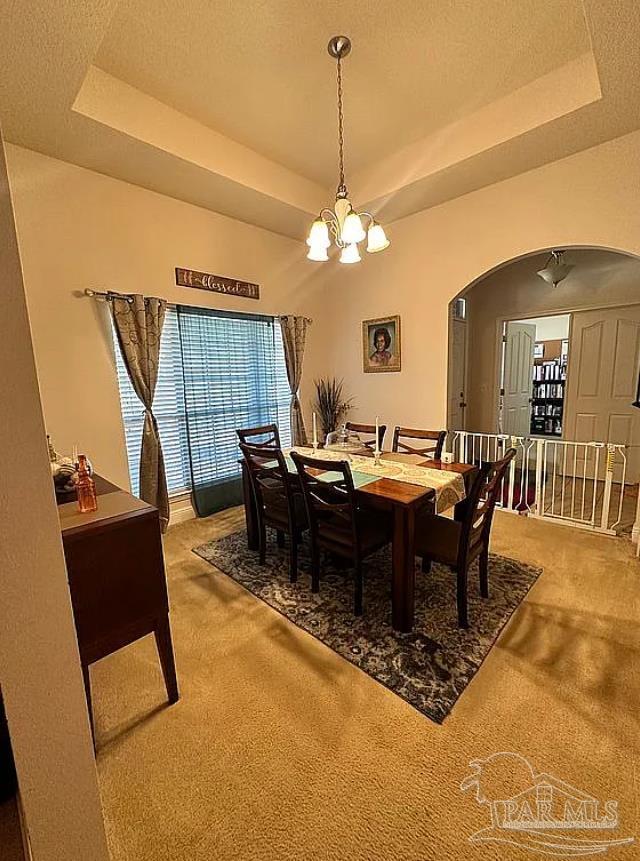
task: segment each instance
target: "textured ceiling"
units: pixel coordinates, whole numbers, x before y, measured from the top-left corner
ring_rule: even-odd
[[[389,222],[640,128],[640,2],[634,0],[309,0],[59,0],[0,0],[0,116],[6,140],[295,238],[302,238],[312,217],[331,200],[336,181],[334,65],[326,53],[327,38],[341,31],[352,37],[354,49],[345,61],[347,178],[354,202]]]
[[[353,50],[344,62],[347,162],[350,174],[362,170],[370,164],[542,76],[590,49],[581,0],[420,0],[255,0],[251,2],[195,0],[121,0],[95,59],[95,65],[221,133],[328,187],[336,183],[335,63],[325,51],[329,37],[342,32],[352,38]]]

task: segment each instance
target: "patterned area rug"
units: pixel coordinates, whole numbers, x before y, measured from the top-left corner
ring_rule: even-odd
[[[412,634],[396,633],[391,626],[391,551],[386,547],[365,562],[364,616],[353,616],[353,592],[350,569],[339,569],[323,556],[323,572],[319,595],[311,592],[309,555],[306,543],[300,547],[298,583],[290,584],[288,573],[288,550],[276,548],[274,533],[269,536],[266,566],[259,565],[257,552],[248,550],[246,533],[241,531],[193,549],[195,553],[235,580],[295,624],[320,640],[344,658],[357,666],[438,724],[445,719],[489,652],[501,631],[542,570],[501,556],[490,555],[489,564],[490,599],[485,600],[479,596],[477,567],[473,566],[469,578],[469,630],[460,630],[457,625],[454,574],[444,566],[434,565],[428,575],[418,570],[416,578],[416,622]]]

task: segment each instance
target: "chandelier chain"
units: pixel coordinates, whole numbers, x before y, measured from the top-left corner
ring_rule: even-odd
[[[340,176],[338,190],[338,194],[346,194],[344,167],[344,150],[343,109],[343,99],[342,78],[341,57],[337,58],[337,90],[338,112],[338,131],[339,153],[339,174]]]

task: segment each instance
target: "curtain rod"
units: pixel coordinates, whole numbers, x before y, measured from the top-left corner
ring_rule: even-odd
[[[111,301],[116,298],[123,299],[131,304],[134,300],[130,295],[122,294],[112,291],[96,291],[90,288],[86,288],[84,292],[86,296],[100,299],[104,301]]]
[[[84,295],[104,301],[111,301],[116,298],[123,299],[131,304],[134,300],[130,295],[118,293],[114,291],[97,291],[87,287],[84,291]],[[297,316],[295,315],[264,315],[267,316],[273,316],[286,318]],[[314,323],[312,319],[305,317],[304,319],[310,324]],[[214,311],[224,309],[212,309],[204,307],[204,309]],[[202,307],[204,306],[190,306],[196,308]],[[241,311],[237,312],[233,311],[232,313],[244,313]]]
[[[280,318],[286,319],[289,318],[293,318],[304,319],[307,323],[312,324],[313,320],[310,318],[299,315],[286,314],[284,315],[274,315]]]

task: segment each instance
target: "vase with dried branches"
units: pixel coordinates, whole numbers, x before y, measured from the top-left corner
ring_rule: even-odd
[[[344,422],[353,402],[353,398],[345,398],[343,391],[343,380],[338,380],[334,377],[315,379],[316,397],[312,408],[319,414],[323,443],[327,434],[336,429]]]

